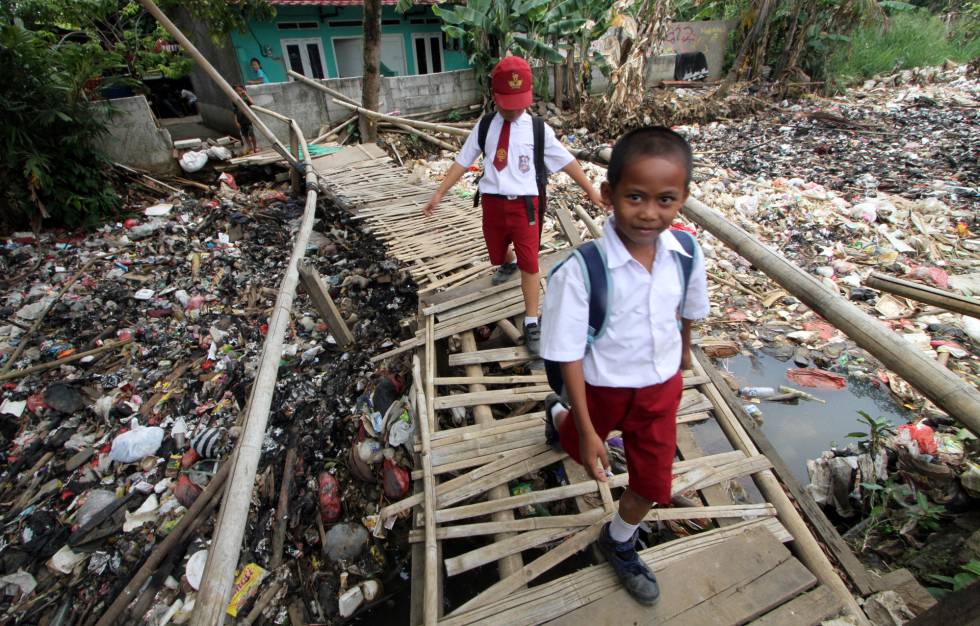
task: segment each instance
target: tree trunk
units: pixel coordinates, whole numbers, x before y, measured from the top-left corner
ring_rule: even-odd
[[[774,4],[774,0],[761,0],[761,4],[755,23],[746,35],[740,47],[730,70],[723,82],[715,93],[715,97],[720,98],[725,97],[733,84],[737,79],[748,54],[761,35],[768,20],[770,12]]]
[[[362,108],[378,112],[379,106],[380,84],[381,19],[381,0],[365,0],[364,4],[363,33],[364,31],[363,49]],[[377,122],[363,115],[358,118],[362,143],[377,141]]]

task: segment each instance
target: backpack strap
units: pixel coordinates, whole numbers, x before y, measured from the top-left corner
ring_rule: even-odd
[[[564,263],[573,258],[579,263],[586,292],[589,300],[588,329],[587,342],[589,346],[604,333],[608,315],[608,305],[613,295],[613,286],[606,262],[604,252],[595,240],[590,240],[575,248],[567,257],[552,268],[549,273],[549,279]]]
[[[539,213],[543,215],[547,207],[547,192],[548,174],[545,163],[544,156],[545,132],[545,122],[543,118],[539,116],[532,116],[533,144],[533,153],[539,202]]]
[[[678,314],[682,319],[687,296],[687,289],[693,269],[694,260],[697,253],[697,246],[694,236],[685,231],[672,229],[671,233],[687,254],[686,255],[675,251],[674,256],[677,262],[681,287],[681,294],[680,303],[678,309]]]
[[[486,151],[485,146],[490,126],[497,112],[491,111],[482,117],[478,125],[477,133],[478,143],[481,152],[485,157]],[[482,172],[475,182],[477,190],[474,196],[474,208],[479,207],[480,198],[479,183],[483,176]]]

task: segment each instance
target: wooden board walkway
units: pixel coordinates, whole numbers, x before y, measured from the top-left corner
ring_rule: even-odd
[[[722,624],[814,624],[845,611],[865,619],[771,473],[772,463],[752,444],[716,385],[711,363],[695,349],[694,371],[685,372],[685,389],[677,419],[678,450],[674,465],[674,507],[652,509],[646,523],[668,527],[673,538],[641,552],[660,579],[664,596],[654,608],[642,607],[625,595],[607,564],[589,561],[591,544],[614,511],[629,475],[618,472],[605,484],[588,478],[581,466],[544,442],[543,401],[548,392],[542,373],[518,341],[523,306],[517,281],[492,287],[477,216],[467,199],[446,199],[444,215],[432,223],[419,217],[432,186],[412,183],[373,146],[361,146],[313,161],[332,187],[422,286],[416,335],[374,360],[412,353],[415,372],[411,395],[417,421],[416,494],[381,508],[380,518],[410,518],[413,563],[411,624],[606,624],[611,614],[618,623]],[[705,452],[698,442],[698,431],[721,428],[725,448]],[[477,345],[474,331],[483,326],[500,327],[493,345]],[[457,577],[482,581],[461,595]],[[541,257],[544,270],[562,257],[556,253]],[[528,480],[534,474],[549,477],[545,482]],[[533,490],[515,488],[522,483],[535,485]]]

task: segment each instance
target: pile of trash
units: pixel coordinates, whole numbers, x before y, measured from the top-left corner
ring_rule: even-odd
[[[146,624],[186,623],[200,585],[219,493],[191,527],[181,522],[222,469],[242,427],[271,312],[303,208],[302,200],[287,197],[288,186],[242,185],[226,172],[202,198],[180,193],[148,206],[132,207],[132,217],[83,236],[63,232],[17,233],[2,242],[0,254],[10,277],[36,265],[29,278],[5,286],[0,296],[0,441],[5,451],[0,463],[4,523],[0,548],[4,586],[0,606],[4,618],[33,623],[95,623],[172,531],[182,532],[130,609],[129,620]],[[324,621],[384,601],[405,588],[405,546],[369,534],[368,527],[383,497],[398,498],[407,493],[412,465],[404,444],[412,431],[412,416],[403,409],[403,372],[376,372],[367,359],[400,333],[398,322],[416,308],[415,288],[374,240],[358,230],[348,214],[322,205],[306,257],[321,274],[356,340],[355,347],[342,351],[304,292],[297,295],[283,353],[239,568],[237,592],[227,612],[233,616],[264,609],[271,620],[281,624],[289,600],[299,603],[309,621]],[[291,491],[282,496],[284,462],[292,448]],[[273,536],[277,520],[285,525],[279,544]],[[276,516],[281,502],[288,502],[288,516]]]

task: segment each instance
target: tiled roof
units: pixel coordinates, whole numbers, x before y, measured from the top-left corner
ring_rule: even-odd
[[[298,6],[363,6],[363,0],[269,0],[269,3],[273,5]],[[415,4],[436,4],[437,0],[416,0]],[[382,4],[387,5],[396,5],[399,0],[382,0]]]

